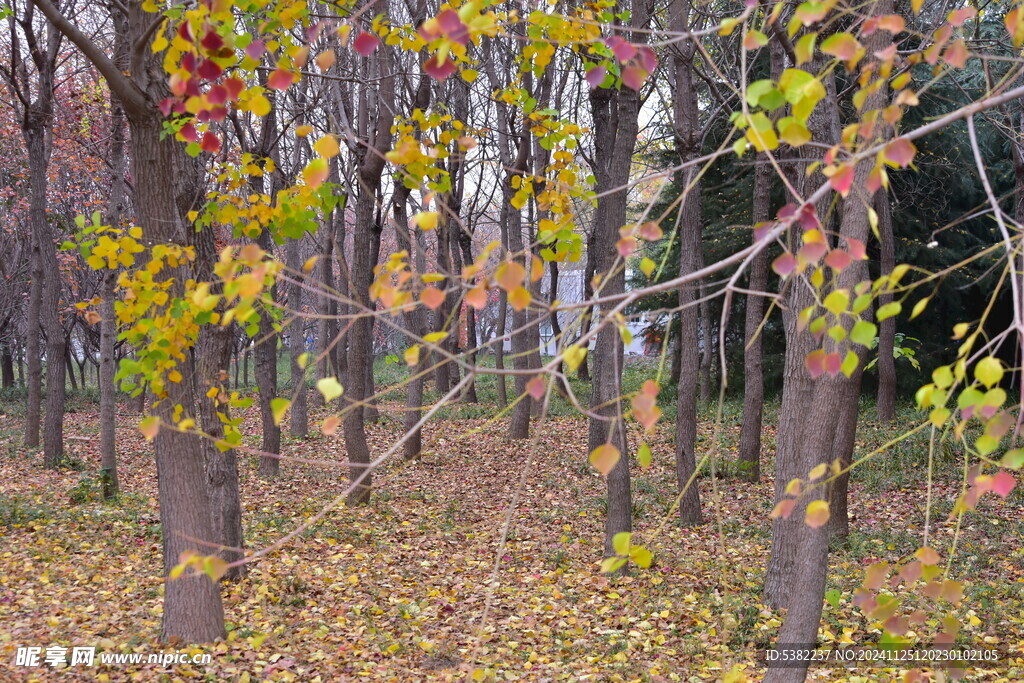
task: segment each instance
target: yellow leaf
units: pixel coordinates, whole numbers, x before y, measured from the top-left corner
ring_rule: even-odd
[[[461,77],[468,83],[472,83],[476,80],[478,76],[478,71],[471,69],[463,69],[461,73]]]
[[[601,474],[606,476],[612,469],[620,459],[621,455],[620,451],[613,444],[607,443],[596,448],[590,455],[590,462]]]
[[[808,526],[816,529],[821,527],[828,522],[830,515],[829,504],[823,500],[814,500],[808,506],[806,512],[805,520]]]
[[[262,117],[270,113],[271,107],[269,100],[262,95],[257,95],[249,100],[249,110],[257,116]]]
[[[328,134],[320,138],[314,145],[314,151],[323,158],[331,158],[337,155],[340,150],[337,140],[333,135]]]
[[[439,221],[439,212],[419,212],[413,216],[413,223],[423,231],[431,231],[437,228]]]
[[[424,336],[423,339],[428,343],[435,343],[444,339],[448,336],[448,332],[434,332]]]
[[[318,260],[319,256],[314,256],[306,260],[302,268],[303,272],[307,273],[311,272]]]
[[[296,127],[295,132],[296,136],[303,138],[309,135],[313,130],[312,126],[306,125],[303,125]]]
[[[563,352],[564,361],[571,371],[575,371],[583,361],[588,351],[576,345],[572,345]]]
[[[160,422],[158,417],[150,416],[143,419],[139,422],[139,430],[147,441],[151,441],[155,437],[159,430]]]
[[[317,388],[324,397],[325,401],[329,402],[341,396],[344,391],[342,386],[335,377],[329,377],[321,379],[317,383]]]
[[[521,311],[527,308],[530,303],[532,298],[528,290],[524,286],[520,286],[508,293],[508,302],[516,312]]]
[[[415,366],[419,363],[420,353],[420,349],[419,345],[413,345],[404,351],[404,358],[408,366]]]

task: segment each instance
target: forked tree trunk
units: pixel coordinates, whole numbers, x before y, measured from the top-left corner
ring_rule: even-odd
[[[835,515],[836,497],[846,493],[830,486],[807,484],[790,517],[795,532],[785,542],[795,544],[795,552],[791,560],[788,587],[787,612],[777,642],[785,644],[808,644],[816,642],[823,606],[828,559],[830,524],[813,528],[804,522],[807,506],[816,501],[826,501]],[[820,465],[830,466],[835,460],[848,461],[851,456],[856,425],[856,410],[859,393],[859,376],[849,380],[841,373],[834,377],[823,375],[814,382],[809,407],[801,416],[805,424],[794,465],[795,476],[806,478],[811,470]],[[868,208],[871,198],[864,189],[875,160],[866,158],[855,165],[850,195],[844,202],[839,236],[866,244],[870,234]],[[834,277],[831,289],[853,291],[854,286],[869,278],[865,261],[855,260]],[[765,681],[772,683],[804,680],[807,668],[806,661],[801,667],[769,669]],[[849,316],[843,316],[841,323],[848,334],[844,340],[830,345],[829,351],[838,353],[842,357],[853,348],[848,336],[853,323]],[[892,39],[887,31],[878,31],[867,38],[865,47],[870,55],[881,49]],[[885,105],[887,94],[885,86],[868,94],[864,107],[865,111],[877,110]],[[892,0],[878,0],[870,10],[874,14],[892,12]],[[868,145],[883,137],[880,124]],[[802,336],[812,336],[805,329]],[[845,501],[839,506],[845,511]]]
[[[806,476],[807,472],[800,472],[799,453],[806,438],[804,432],[816,385],[805,367],[805,358],[818,346],[812,334],[798,329],[797,317],[805,308],[814,304],[814,295],[809,286],[791,281],[786,284],[782,314],[786,345],[783,376],[783,392],[776,443],[774,504],[782,500],[788,481],[799,476]],[[765,578],[765,603],[774,608],[785,607],[792,592],[790,582],[793,575],[793,562],[797,549],[795,534],[803,522],[792,514],[789,519],[778,518],[773,520],[771,550]],[[840,135],[834,76],[828,73],[823,80],[827,94],[809,117],[807,125],[814,139],[822,141],[838,140]],[[810,179],[799,168],[795,175],[803,180],[802,195],[806,197],[823,178],[818,172]],[[802,168],[820,160],[821,152],[806,145],[800,160]],[[824,221],[831,201],[830,193],[816,204],[817,216]],[[795,253],[803,243],[798,228],[793,228],[789,237],[790,247]],[[807,67],[812,74],[823,70],[825,59],[818,57]],[[825,224],[822,231],[826,235],[831,233],[830,225]]]
[[[625,271],[616,247],[619,229],[626,224],[627,187],[639,125],[638,120],[641,102],[638,91],[624,87],[618,90],[598,88],[590,91],[590,102],[594,125],[594,171],[598,201],[595,213],[592,244],[595,272],[602,276],[600,293],[603,298],[625,292]],[[616,323],[606,319],[598,332],[595,346],[591,406],[594,415],[589,422],[589,447],[591,451],[605,444],[613,445],[621,455],[607,476],[607,512],[604,543],[604,557],[617,555],[613,544],[615,534],[632,531],[632,508],[629,453],[621,401],[623,360],[623,342]],[[638,0],[631,4],[630,28],[646,29],[654,4]],[[633,33],[628,36],[633,40],[645,40],[644,34]]]

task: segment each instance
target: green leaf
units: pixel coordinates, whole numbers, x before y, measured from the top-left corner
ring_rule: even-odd
[[[902,306],[900,302],[891,302],[884,305],[879,308],[876,317],[879,322],[900,313],[902,309]]]
[[[991,387],[1000,381],[1004,373],[1001,361],[994,357],[989,356],[979,361],[976,365],[974,369],[975,378],[987,387]]]
[[[835,609],[838,609],[840,605],[840,599],[841,595],[840,591],[835,589],[831,589],[825,592],[825,598],[828,604]]]
[[[652,453],[650,448],[647,443],[642,443],[638,450],[638,461],[642,468],[646,469],[650,467],[652,460]]]
[[[850,333],[850,339],[855,343],[869,348],[873,345],[874,341],[877,336],[878,329],[876,325],[868,321],[860,320],[853,327]]]

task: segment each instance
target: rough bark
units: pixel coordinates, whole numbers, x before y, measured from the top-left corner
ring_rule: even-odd
[[[289,312],[292,317],[288,326],[289,337],[290,375],[291,385],[290,430],[293,437],[304,437],[308,434],[307,390],[305,379],[305,370],[301,358],[305,352],[304,319],[302,315],[302,298],[303,286],[302,265],[300,253],[300,240],[292,239],[287,243],[287,264],[290,271],[290,279],[287,292]]]
[[[789,569],[787,612],[777,641],[781,644],[808,644],[816,641],[823,605],[828,559],[830,524],[813,528],[804,522],[807,506],[818,499],[831,504],[834,515],[836,496],[846,494],[832,490],[832,486],[810,483],[790,516],[793,532],[783,542],[796,545]],[[830,465],[836,460],[847,460],[851,457],[856,421],[856,407],[859,394],[859,376],[850,380],[841,373],[834,377],[823,375],[814,381],[809,407],[800,417],[805,424],[794,462],[794,475],[805,478],[812,469],[821,464]],[[868,208],[871,199],[864,189],[873,165],[873,159],[861,160],[855,167],[851,193],[844,202],[840,230],[840,237],[866,243],[870,235]],[[855,260],[834,278],[831,288],[852,291],[855,285],[867,279],[868,271],[865,261]],[[765,680],[771,682],[802,680],[807,671],[805,667],[788,669],[770,669]],[[867,96],[864,110],[869,111],[883,107],[888,95],[883,86]],[[879,31],[871,35],[866,44],[869,54],[880,49],[891,39],[887,32]],[[829,351],[843,355],[854,346],[847,337],[843,342],[829,343]],[[873,14],[892,12],[892,0],[878,0],[871,9]],[[841,323],[848,333],[853,324],[849,316],[844,316]],[[879,125],[871,142],[883,136]],[[812,336],[805,329],[802,336]],[[839,453],[837,448],[850,450]]]
[[[740,478],[756,483],[760,477],[760,469],[764,389],[762,335],[759,330],[764,317],[765,303],[763,296],[747,295],[746,300],[744,329],[744,398],[737,464]],[[775,171],[765,153],[759,153],[755,161],[752,219],[754,226],[768,221],[771,216],[771,191]],[[747,286],[749,291],[756,292],[766,291],[768,281],[769,251],[764,249],[754,259],[750,266]],[[782,46],[777,39],[770,42],[770,65],[772,80],[778,80],[784,68],[784,55]],[[756,243],[756,232],[752,239]]]
[[[638,119],[641,102],[639,92],[625,87],[618,90],[596,88],[590,92],[590,103],[594,126],[594,172],[598,199],[593,227],[592,256],[596,273],[601,276],[600,292],[601,296],[612,296],[625,292],[625,271],[615,246],[620,228],[626,224],[627,186],[639,126]],[[614,535],[632,530],[632,504],[628,446],[621,402],[623,345],[617,325],[607,320],[598,332],[595,346],[591,408],[594,415],[589,422],[589,447],[591,451],[605,444],[612,444],[621,455],[607,476],[607,512],[603,554],[608,557],[616,554],[613,545]],[[631,4],[630,28],[646,29],[653,7],[644,0]],[[632,33],[631,40],[644,40],[644,34]]]
[[[26,329],[27,401],[24,445],[28,448],[38,448],[40,441],[41,405],[42,390],[41,329],[38,323],[42,301],[42,291],[43,281],[42,266],[36,239],[34,233],[31,239],[30,269],[31,277],[26,315],[27,319]]]
[[[677,395],[677,411],[675,429],[675,465],[680,494],[679,513],[681,522],[685,527],[703,524],[703,518],[696,476],[697,394],[700,370],[700,349],[699,342],[700,312],[697,303],[700,286],[697,281],[680,288],[678,295],[680,311],[680,372]],[[682,162],[690,161],[700,155],[701,127],[697,103],[697,92],[694,76],[695,45],[678,45],[671,56],[675,80],[674,129],[677,149]],[[702,221],[700,200],[701,188],[694,166],[680,172],[679,180],[686,193],[679,208],[680,276],[695,272],[703,267]],[[689,31],[695,11],[690,0],[673,0],[670,23],[674,31]]]
[[[141,49],[134,51],[128,76],[107,59],[102,50],[46,0],[36,0],[38,6],[63,34],[71,39],[104,76],[124,104],[131,131],[131,169],[135,184],[136,209],[145,239],[151,244],[170,243],[186,245],[185,227],[180,222],[174,195],[165,189],[173,183],[178,169],[174,159],[184,153],[183,146],[170,136],[163,136],[163,118],[157,104],[168,95],[162,66],[149,47],[151,16],[134,2],[129,7],[129,43],[140,42]],[[204,463],[198,437],[172,429],[160,429],[154,440],[162,527],[164,572],[168,574],[185,551],[202,553],[213,541],[210,502],[204,480]],[[225,637],[223,612],[218,586],[203,574],[195,573],[165,583],[161,639],[197,643]],[[184,416],[191,412],[194,400],[190,382],[167,382],[167,395],[154,405],[154,413],[162,422],[173,423],[175,407],[182,405]],[[157,281],[173,280],[168,292],[173,296],[182,296],[185,273],[167,268],[156,276]],[[187,354],[182,363],[183,375],[191,376]]]
[[[786,345],[783,375],[783,392],[776,443],[776,470],[774,488],[774,503],[780,502],[789,480],[802,475],[798,464],[800,448],[805,441],[804,431],[813,398],[815,383],[806,370],[805,359],[817,346],[813,335],[797,329],[797,318],[800,312],[815,302],[814,294],[808,283],[793,279],[786,284],[782,314]],[[792,566],[797,546],[794,534],[804,523],[791,514],[789,519],[773,519],[771,551],[765,579],[765,603],[774,608],[783,608],[792,592],[789,581],[793,575]],[[839,140],[839,124],[834,77],[828,73],[823,80],[827,94],[808,119],[808,128],[816,141]],[[820,159],[820,151],[804,146],[799,168],[793,175],[803,180],[802,193],[805,197],[824,178],[817,172],[809,179],[802,169]],[[824,220],[832,198],[830,193],[817,203],[817,215]],[[794,229],[789,236],[790,248],[795,251],[801,247],[800,230]],[[824,67],[824,59],[819,57],[808,66],[810,73],[817,73]],[[823,225],[825,235],[831,233],[831,225]]]
[[[896,378],[895,359],[893,355],[896,329],[896,316],[891,316],[879,322],[878,361],[877,365],[878,373],[877,412],[879,421],[890,422],[895,416]],[[878,226],[880,241],[880,276],[884,277],[890,274],[895,266],[895,248],[892,215],[890,201],[886,191],[882,189],[875,193],[873,204],[878,217]],[[878,302],[879,307],[893,301],[892,293],[886,289],[881,292]]]
[[[387,50],[377,50],[378,62],[381,74],[379,90],[375,93],[379,99],[374,127],[367,126],[364,132],[370,141],[358,169],[358,183],[350,273],[351,289],[349,297],[357,308],[351,312],[358,317],[352,323],[349,335],[348,360],[348,385],[345,395],[344,437],[348,454],[350,489],[347,498],[348,506],[369,503],[371,489],[370,454],[365,431],[364,403],[373,390],[367,381],[367,369],[372,374],[372,338],[374,305],[368,293],[373,279],[374,253],[374,211],[384,165],[384,153],[390,146],[394,107],[394,76],[390,74],[389,54]],[[361,101],[361,118],[369,120],[369,104],[365,98]]]

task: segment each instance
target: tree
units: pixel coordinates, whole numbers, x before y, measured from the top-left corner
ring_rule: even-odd
[[[63,35],[73,42],[104,76],[109,86],[123,104],[131,132],[131,164],[138,218],[150,248],[184,246],[186,238],[173,194],[165,191],[168,179],[174,177],[185,149],[178,141],[164,135],[160,103],[168,94],[160,63],[148,45],[154,37],[152,17],[135,1],[128,7],[128,43],[142,47],[133,51],[130,76],[124,75],[93,41],[47,0],[38,0],[37,6]],[[172,429],[160,429],[154,438],[159,487],[165,575],[169,576],[184,553],[195,552],[197,543],[216,543],[211,526],[211,507],[205,482],[203,458],[198,437]],[[204,643],[225,636],[222,605],[217,585],[201,572],[176,580],[166,580],[161,638]],[[164,382],[165,393],[156,397],[154,411],[156,419],[173,425],[175,409],[190,411],[193,401],[190,382]],[[167,283],[171,293],[183,294],[184,277],[179,268],[164,266],[156,276],[156,282]],[[180,366],[189,371],[188,357],[181,359]]]

